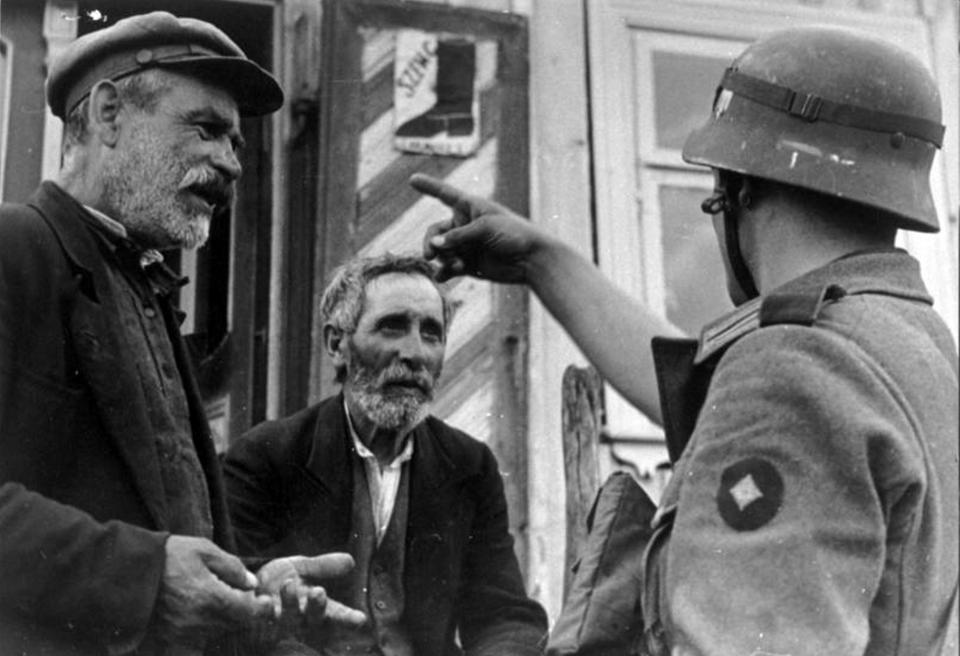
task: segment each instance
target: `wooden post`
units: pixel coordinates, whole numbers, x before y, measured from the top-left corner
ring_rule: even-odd
[[[593,367],[581,368],[570,365],[564,372],[562,385],[563,392],[562,422],[565,482],[566,488],[566,548],[563,593],[565,599],[572,579],[572,568],[585,542],[587,533],[586,519],[599,487],[597,456],[597,447],[602,426],[602,379]]]

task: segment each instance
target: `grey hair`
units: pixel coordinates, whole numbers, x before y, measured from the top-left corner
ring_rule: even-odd
[[[152,112],[163,95],[172,88],[172,80],[157,69],[148,69],[120,79],[113,82],[117,89],[121,102],[144,111]],[[64,123],[63,146],[64,150],[76,145],[82,145],[89,135],[88,112],[90,99],[89,95],[68,113]]]
[[[373,280],[381,276],[393,273],[423,276],[433,283],[442,300],[444,329],[445,337],[448,331],[453,312],[453,306],[445,291],[436,280],[434,268],[423,257],[411,255],[396,255],[388,252],[378,256],[354,258],[334,270],[331,280],[324,291],[320,305],[322,324],[332,326],[347,336],[355,332],[363,312],[367,285]],[[345,367],[337,367],[336,382],[343,382],[345,375]]]

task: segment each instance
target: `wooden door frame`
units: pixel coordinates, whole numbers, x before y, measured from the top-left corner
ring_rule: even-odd
[[[298,313],[297,325],[305,327],[287,335],[287,407],[290,412],[336,392],[332,368],[324,353],[321,336],[320,296],[332,270],[359,249],[358,238],[348,230],[358,215],[357,182],[359,143],[355,137],[363,128],[361,49],[364,43],[357,29],[364,25],[385,28],[415,27],[424,31],[470,34],[479,39],[495,39],[498,43],[499,114],[511,118],[496,125],[499,143],[511,145],[498,153],[494,198],[525,215],[529,208],[528,31],[526,17],[432,4],[391,0],[328,0],[323,6],[321,97],[317,110],[319,183],[315,202],[316,212],[299,212],[303,222],[295,228],[300,237],[290,241],[291,275],[293,280],[290,317]],[[495,383],[500,393],[498,411],[503,412],[503,425],[515,427],[513,434],[492,435],[489,446],[505,461],[512,475],[504,480],[512,527],[518,539],[517,551],[521,563],[526,566],[527,468],[527,364],[528,294],[523,288],[497,285],[493,295],[502,315],[490,325],[495,335]],[[412,206],[421,196],[406,184],[406,176],[419,171],[442,177],[460,163],[446,157],[412,156],[397,180],[396,197],[403,205]],[[309,322],[302,320],[307,308],[311,313]],[[312,254],[312,267],[305,264]],[[302,359],[309,352],[309,363]]]
[[[333,390],[331,370],[323,357],[319,309],[320,296],[331,270],[344,261],[344,254],[355,253],[356,247],[345,227],[344,210],[356,217],[355,203],[358,144],[354,141],[336,138],[340,133],[357,134],[363,113],[359,111],[362,82],[359,53],[362,42],[357,36],[356,28],[365,24],[383,27],[415,27],[426,31],[470,33],[479,38],[496,38],[501,44],[499,79],[504,90],[501,113],[513,120],[499,124],[501,142],[512,144],[508,156],[500,156],[494,198],[524,215],[528,211],[529,185],[527,22],[524,17],[451,6],[393,0],[328,0],[324,26],[324,88],[335,86],[344,93],[334,98],[332,93],[324,99],[320,112],[320,151],[323,155],[323,177],[320,183],[319,218],[337,216],[339,221],[327,221],[319,225],[314,263],[315,284],[311,306],[313,311],[309,398],[316,401]],[[409,173],[420,171],[440,176],[457,164],[444,164],[442,158],[423,156]],[[420,196],[401,180],[403,198],[411,204]],[[524,311],[517,324],[521,333],[525,329],[526,315]]]

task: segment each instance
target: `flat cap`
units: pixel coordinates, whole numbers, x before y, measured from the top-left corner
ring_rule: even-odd
[[[276,79],[252,60],[224,33],[212,24],[197,19],[177,17],[167,12],[157,11],[122,19],[111,26],[85,35],[75,40],[51,62],[46,84],[47,101],[54,115],[64,119],[72,109],[84,99],[96,83],[104,79],[117,80],[146,69],[156,67],[198,77],[226,90],[236,101],[241,115],[252,116],[267,114],[279,108],[283,102],[283,92]]]

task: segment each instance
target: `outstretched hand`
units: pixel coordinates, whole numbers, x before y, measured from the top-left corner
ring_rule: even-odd
[[[360,627],[367,621],[365,614],[327,597],[325,589],[319,584],[348,574],[355,565],[352,557],[344,553],[332,553],[312,557],[294,556],[275,559],[264,565],[257,573],[257,592],[272,599],[274,616],[284,624],[331,622],[345,626]]]
[[[256,576],[245,568],[240,559],[203,538],[172,535],[166,541],[166,561],[158,600],[156,629],[158,638],[166,643],[201,648],[214,637],[253,625],[274,625],[276,629],[312,623],[331,622],[347,626],[360,627],[367,621],[364,614],[327,597],[325,590],[319,584],[349,573],[354,564],[349,554],[335,553],[312,557],[296,556],[275,559],[262,567]]]
[[[429,226],[424,237],[423,254],[428,259],[435,259],[439,265],[438,278],[442,281],[458,275],[468,275],[505,283],[527,283],[527,263],[534,252],[547,237],[541,230],[509,209],[493,201],[469,194],[436,178],[422,174],[414,174],[408,182],[418,191],[438,199],[454,211],[452,217]]]
[[[208,639],[256,620],[270,617],[274,611],[270,597],[256,594],[256,577],[245,568],[239,558],[222,550],[210,541],[203,538],[171,535],[165,543],[166,558],[157,607],[157,636],[166,643],[202,647]]]

